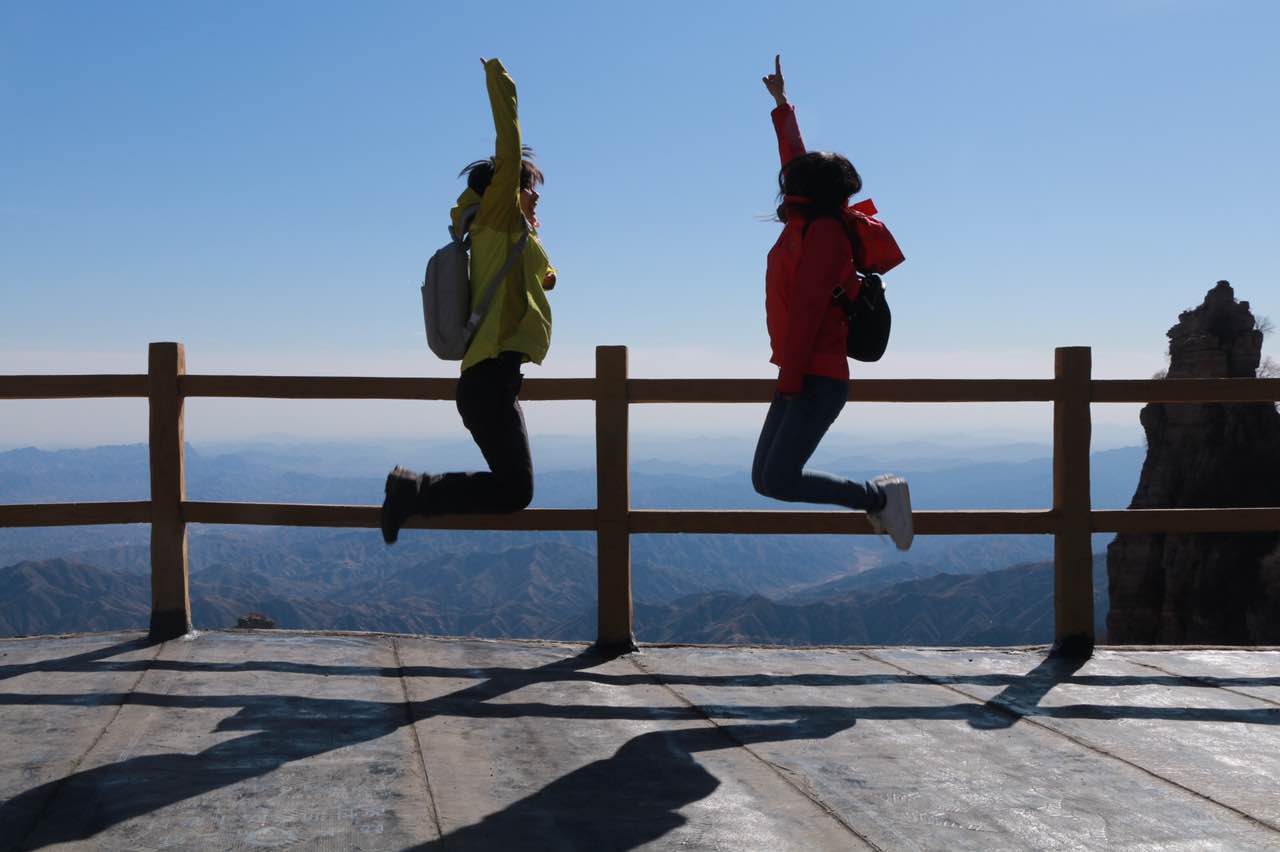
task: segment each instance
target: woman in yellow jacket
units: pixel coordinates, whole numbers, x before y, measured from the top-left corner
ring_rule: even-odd
[[[491,282],[528,230],[528,238],[502,282],[472,340],[463,361],[456,397],[458,411],[489,465],[490,471],[419,474],[398,466],[387,477],[381,520],[384,541],[394,544],[400,528],[408,516],[518,511],[528,506],[533,497],[533,471],[526,427],[518,396],[522,381],[521,367],[526,361],[540,364],[548,351],[551,333],[551,311],[545,292],[555,286],[556,274],[537,235],[538,185],[544,180],[541,171],[525,157],[529,151],[522,146],[514,82],[498,59],[482,60],[496,132],[495,156],[471,163],[459,174],[467,177],[467,188],[459,197],[451,215],[459,234],[466,226],[465,218],[470,208],[479,207],[468,228],[471,235],[471,281]],[[482,287],[472,290],[473,309],[479,304]]]

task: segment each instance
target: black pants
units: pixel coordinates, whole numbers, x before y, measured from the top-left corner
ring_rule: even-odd
[[[524,356],[517,352],[503,352],[497,357],[475,364],[463,372],[457,386],[456,401],[458,411],[489,466],[489,472],[454,472],[425,476],[420,494],[423,510],[429,514],[457,514],[511,512],[527,508],[533,497],[533,470],[526,426],[518,396],[523,378],[520,369]]]

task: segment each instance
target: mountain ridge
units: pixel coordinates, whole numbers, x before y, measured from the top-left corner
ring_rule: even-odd
[[[595,631],[594,559],[584,551],[544,545],[510,549],[499,555],[461,554],[441,565],[409,567],[383,582],[367,579],[322,596],[284,596],[271,589],[235,582],[256,579],[252,573],[228,576],[191,594],[196,627],[229,628],[250,611],[263,614],[281,628],[344,630],[506,638],[533,638],[590,641]],[[712,591],[683,596],[665,604],[635,603],[637,636],[647,642],[801,645],[844,644],[959,645],[1024,645],[1050,642],[1053,634],[1053,564],[1033,563],[975,575],[937,574],[807,603],[780,603],[762,595]],[[0,602],[0,633],[20,635],[145,628],[149,617],[149,590],[145,578],[64,559],[0,567],[0,582],[10,591]],[[1105,557],[1095,556],[1095,603],[1099,625],[1106,623]]]

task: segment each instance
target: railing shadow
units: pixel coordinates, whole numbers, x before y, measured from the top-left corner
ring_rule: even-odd
[[[865,720],[955,720],[979,731],[1005,728],[1024,717],[1111,719],[1152,719],[1280,725],[1280,708],[1229,709],[1081,704],[1040,708],[1039,703],[1054,686],[1065,683],[1114,686],[1157,684],[1205,687],[1208,678],[1079,676],[1080,663],[1050,657],[1025,675],[983,675],[936,678],[913,675],[759,675],[729,676],[621,674],[591,671],[606,658],[589,651],[533,668],[364,667],[253,661],[232,664],[161,661],[109,661],[109,656],[147,646],[135,640],[45,663],[7,666],[0,675],[39,671],[64,672],[155,669],[198,674],[262,671],[321,676],[444,678],[484,678],[479,682],[442,696],[411,702],[268,695],[180,695],[143,692],[70,694],[0,693],[0,707],[124,704],[173,710],[236,709],[215,730],[253,732],[193,754],[173,753],[140,756],[86,769],[26,791],[0,805],[0,848],[25,849],[85,840],[111,827],[177,803],[271,772],[293,762],[382,737],[416,721],[443,716],[476,719],[542,718],[581,721],[679,721],[698,725],[643,733],[624,741],[614,754],[570,772],[524,798],[423,848],[527,848],[535,838],[546,837],[548,848],[568,846],[623,851],[658,839],[686,822],[680,810],[714,793],[721,782],[697,761],[696,755],[743,745],[831,737]],[[564,681],[622,686],[661,683],[671,686],[839,687],[892,684],[940,685],[942,681],[1003,686],[1002,693],[985,703],[972,701],[940,706],[757,706],[739,703],[664,707],[492,702],[530,685]],[[1275,686],[1280,678],[1222,678],[1218,682],[1239,686]]]
[[[323,677],[452,678],[464,670],[469,677],[520,685],[548,682],[550,672],[557,672],[556,680],[586,682],[611,686],[626,686],[653,683],[653,676],[641,673],[622,675],[591,671],[589,667],[547,667],[536,669],[495,666],[460,669],[437,666],[377,666],[337,665],[261,660],[228,663],[155,660],[110,661],[109,657],[162,644],[143,636],[64,658],[0,666],[0,680],[27,673],[50,672],[76,673],[166,671],[196,674],[265,672]],[[1256,677],[1197,675],[1081,675],[1076,673],[1088,660],[1048,656],[1027,674],[970,674],[935,676],[912,674],[870,674],[848,675],[805,673],[797,674],[687,675],[663,673],[661,679],[665,684],[716,687],[748,687],[805,686],[814,687],[963,684],[982,686],[1018,687],[1018,691],[1002,694],[1005,699],[1019,698],[1025,704],[1036,693],[1041,697],[1057,683],[1099,687],[1152,686],[1199,688],[1243,688],[1280,687],[1280,675]],[[565,660],[585,660],[592,666],[618,656],[589,650]]]
[[[66,657],[26,663],[0,665],[0,681],[29,673],[74,672],[78,673],[110,671],[145,671],[151,664],[148,660],[108,663],[110,657],[163,644],[144,636],[133,639],[125,640]]]

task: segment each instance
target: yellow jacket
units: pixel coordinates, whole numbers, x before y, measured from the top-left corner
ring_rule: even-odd
[[[487,87],[496,131],[495,174],[482,197],[468,187],[459,197],[451,215],[455,227],[460,225],[464,210],[479,203],[479,210],[471,226],[471,250],[470,271],[473,310],[477,307],[484,289],[502,267],[511,248],[525,231],[525,220],[520,203],[520,181],[522,165],[522,149],[515,84],[498,59],[490,59],[485,65]],[[548,351],[551,333],[551,312],[543,284],[552,267],[533,226],[523,252],[506,275],[475,334],[461,366],[464,370],[505,350],[524,353],[525,360],[540,364]]]

